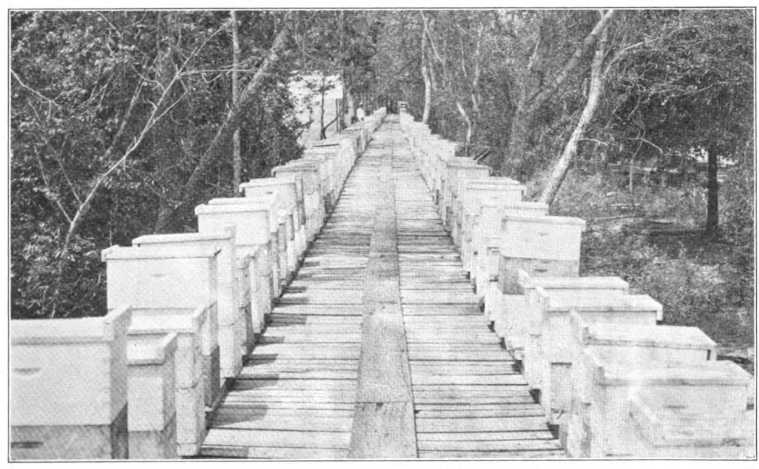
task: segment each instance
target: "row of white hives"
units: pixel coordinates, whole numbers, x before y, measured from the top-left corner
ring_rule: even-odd
[[[385,115],[381,108],[363,122],[306,150],[302,158],[272,169],[273,177],[254,179],[241,185],[242,197],[213,199],[197,207],[198,233],[144,235],[133,240],[131,247],[113,246],[102,251],[102,260],[107,263],[107,314],[100,318],[11,320],[11,459],[36,459],[165,458],[196,455],[206,433],[206,413],[218,405],[226,382],[240,373],[244,358],[253,348],[273,303],[296,271],[309,242],[318,234],[354,163]]]
[[[579,277],[581,238],[586,223],[578,218],[550,216],[546,204],[523,201],[524,186],[511,178],[490,176],[490,170],[470,158],[454,156],[455,144],[430,133],[429,128],[401,112],[401,124],[422,175],[435,198],[442,219],[459,251],[488,321],[521,368],[533,396],[540,402],[549,425],[557,432],[570,457],[609,458],[683,457],[688,458],[746,458],[755,456],[752,376],[732,362],[716,360],[716,344],[698,328],[664,325],[662,306],[648,295],[631,293],[626,282],[618,277]]]

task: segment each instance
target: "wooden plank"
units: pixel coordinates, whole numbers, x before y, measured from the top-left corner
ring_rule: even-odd
[[[317,416],[308,414],[287,416],[281,415],[272,415],[267,417],[258,415],[248,416],[226,412],[219,419],[214,421],[214,428],[231,430],[282,431],[309,431],[350,432],[352,424],[352,416],[346,417],[335,417]]]
[[[487,418],[460,418],[456,419],[440,418],[418,419],[416,423],[418,432],[422,433],[427,432],[469,432],[508,431],[543,430],[547,429],[547,424],[544,416],[538,417],[496,418],[489,419]]]
[[[538,440],[553,439],[551,432],[546,430],[541,430],[537,431],[524,431],[502,432],[468,432],[456,433],[452,432],[430,433],[420,433],[418,436],[418,442],[427,441],[425,442],[438,441],[444,442],[459,441],[499,441],[522,440],[527,439]]]
[[[413,415],[413,404],[409,401],[404,402],[392,402],[360,403],[356,410],[349,453],[349,458],[369,458],[373,459],[388,458],[415,458],[417,454],[417,446]]]
[[[350,433],[346,432],[289,431],[265,430],[252,432],[248,431],[229,429],[211,428],[208,433],[204,442],[204,446],[245,446],[249,447],[262,446],[274,447],[278,446],[308,448],[347,448],[350,441]]]
[[[495,451],[419,451],[419,458],[430,459],[525,459],[563,459],[567,457],[562,450],[537,450],[535,451],[503,451],[499,452]]]
[[[484,440],[465,441],[418,441],[419,451],[531,451],[540,450],[544,451],[561,450],[559,443],[554,439],[524,439],[520,440],[482,441]]]
[[[407,458],[416,456],[416,445],[410,377],[404,325],[400,304],[395,198],[395,187],[390,180],[393,158],[384,158],[379,177],[367,190],[379,195],[363,296],[364,310],[362,333],[361,359],[359,364],[358,401],[351,435],[349,458]]]

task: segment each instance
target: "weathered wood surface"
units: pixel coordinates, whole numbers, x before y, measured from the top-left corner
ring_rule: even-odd
[[[544,413],[529,395],[525,381],[484,320],[451,239],[444,230],[430,196],[395,123],[386,123],[354,168],[333,213],[305,257],[302,267],[272,311],[267,327],[212,421],[202,451],[202,456],[255,459],[426,458],[561,458],[565,456],[545,423]]]
[[[530,397],[525,380],[514,368],[514,363],[487,327],[452,241],[446,234],[420,175],[408,156],[395,158],[395,185],[400,188],[396,195],[398,214],[398,242],[402,303],[409,354],[414,397],[418,452],[419,458],[521,458],[564,458],[559,443],[548,430],[542,410]]]
[[[362,179],[355,176],[347,181],[342,197],[322,231],[311,246],[296,277],[274,307],[268,325],[233,386],[215,415],[202,449],[202,456],[255,459],[337,459],[347,457],[357,400],[358,365],[361,347],[362,297],[374,216],[373,207],[361,203]]]

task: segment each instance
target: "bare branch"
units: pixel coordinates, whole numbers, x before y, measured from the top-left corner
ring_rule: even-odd
[[[11,76],[19,83],[19,85],[26,89],[36,96],[48,103],[49,105],[53,105],[56,107],[60,107],[60,105],[54,101],[54,99],[49,98],[45,96],[40,92],[28,85],[23,81],[21,79],[16,72],[12,69],[10,69]]]

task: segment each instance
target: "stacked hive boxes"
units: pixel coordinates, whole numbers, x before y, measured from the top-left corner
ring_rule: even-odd
[[[523,186],[506,178],[485,177],[488,171],[469,158],[452,156],[454,145],[430,134],[429,129],[402,111],[400,121],[418,166],[433,195],[445,227],[449,229],[488,319],[508,350],[520,364],[527,383],[544,409],[547,423],[556,427],[570,457],[754,457],[755,449],[748,416],[750,375],[731,362],[715,362],[714,343],[697,328],[656,325],[664,319],[661,305],[649,296],[631,293],[626,282],[616,277],[580,277],[580,250],[585,221],[576,218],[548,216],[547,206],[522,200]]]
[[[245,197],[213,199],[195,208],[199,232],[135,237],[132,247],[112,246],[101,253],[107,269],[107,316],[81,319],[17,320],[11,321],[11,459],[88,459],[121,458],[157,459],[196,455],[206,433],[206,414],[219,404],[229,379],[236,377],[243,367],[243,357],[253,349],[275,299],[295,273],[310,241],[317,235],[341,191],[348,173],[385,116],[384,107],[336,138],[305,151],[304,157],[273,169],[271,178],[255,179],[241,185]]]

